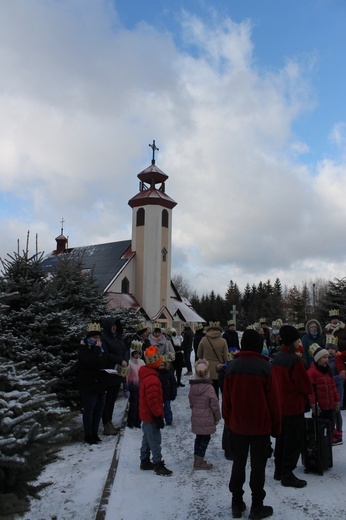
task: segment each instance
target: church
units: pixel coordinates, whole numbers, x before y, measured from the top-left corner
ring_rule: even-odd
[[[101,291],[106,294],[109,308],[134,308],[138,313],[138,321],[145,321],[149,324],[157,323],[166,328],[173,326],[180,332],[185,323],[193,324],[204,323],[204,319],[198,315],[186,298],[180,297],[171,279],[172,233],[172,223],[173,209],[177,204],[166,192],[166,183],[168,176],[156,166],[155,153],[158,149],[154,142],[149,145],[152,149],[151,165],[137,175],[140,182],[139,192],[127,202],[132,209],[132,238],[128,240],[70,248],[62,228],[61,233],[56,239],[56,249],[44,259],[46,269],[52,268],[60,255],[71,254],[82,259],[84,271],[93,275]]]

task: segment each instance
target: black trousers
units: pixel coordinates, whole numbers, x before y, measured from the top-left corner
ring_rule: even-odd
[[[115,402],[117,398],[120,389],[121,383],[115,385],[107,386],[106,391],[106,400],[104,408],[102,417],[102,421],[104,425],[112,421],[113,414]]]
[[[303,448],[304,428],[304,414],[298,414],[300,415],[286,416],[282,416],[282,432],[276,439],[274,455],[275,459],[275,466],[281,475],[282,476],[289,476],[296,467],[298,460]]]
[[[229,485],[229,489],[233,496],[232,501],[241,501],[244,493],[243,487],[246,477],[246,465],[249,453],[250,451],[250,458],[251,468],[249,485],[252,493],[252,505],[262,505],[264,499],[266,495],[264,488],[265,480],[265,471],[268,451],[269,435],[240,435],[232,432],[233,462]]]

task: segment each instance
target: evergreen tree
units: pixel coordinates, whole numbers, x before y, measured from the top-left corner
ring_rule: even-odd
[[[36,488],[33,484],[46,464],[53,461],[61,444],[69,438],[69,424],[74,414],[67,409],[60,408],[56,397],[46,381],[42,380],[40,373],[37,368],[25,369],[25,362],[15,362],[7,360],[0,356],[0,516],[23,512],[27,510],[29,504],[28,495],[38,497],[38,493],[42,486]]]
[[[341,317],[346,316],[346,277],[340,279],[336,278],[329,282],[324,306],[322,310],[325,317],[325,321],[327,321],[329,315],[328,311],[332,309],[338,309]]]
[[[282,286],[280,281],[278,277],[274,283],[272,295],[272,318],[273,320],[277,320],[278,318],[283,319],[282,293]]]

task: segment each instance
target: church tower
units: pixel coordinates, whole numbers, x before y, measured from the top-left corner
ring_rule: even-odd
[[[170,294],[171,274],[172,211],[177,203],[165,193],[165,182],[169,177],[155,165],[155,153],[158,149],[154,141],[150,146],[153,152],[152,160],[150,166],[138,174],[140,182],[140,192],[127,202],[132,209],[132,251],[136,253],[135,268],[135,285],[134,296],[152,319],[160,319],[160,312],[164,307],[168,307]]]

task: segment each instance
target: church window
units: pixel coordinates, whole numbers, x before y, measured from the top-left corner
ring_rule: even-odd
[[[162,212],[162,227],[168,228],[169,222],[169,215],[167,210],[165,208]]]
[[[130,287],[129,281],[127,277],[126,277],[122,280],[121,287],[121,292],[127,294],[129,293],[129,285]]]
[[[144,208],[139,208],[136,215],[136,226],[144,226],[145,222],[145,212]]]

